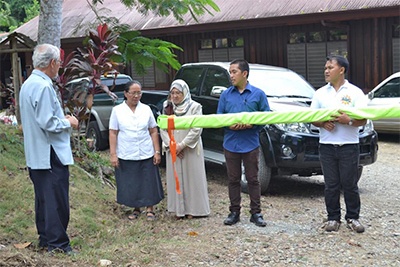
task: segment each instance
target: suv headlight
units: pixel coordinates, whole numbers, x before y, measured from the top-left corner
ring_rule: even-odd
[[[371,120],[368,119],[365,125],[360,127],[361,129],[361,131],[366,132],[370,132],[374,130],[373,124]]]
[[[307,133],[311,133],[309,127],[304,123],[290,123],[288,124],[274,124],[279,130],[287,132],[292,132]]]

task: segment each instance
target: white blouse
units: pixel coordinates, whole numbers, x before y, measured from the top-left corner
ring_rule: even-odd
[[[149,129],[157,127],[157,123],[149,106],[140,102],[138,104],[134,113],[124,100],[124,102],[114,107],[112,111],[109,123],[109,130],[118,130],[116,149],[117,157],[124,160],[143,160],[154,156],[154,152],[153,143],[150,134]]]

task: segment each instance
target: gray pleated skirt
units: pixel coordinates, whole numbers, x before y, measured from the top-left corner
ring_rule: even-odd
[[[119,159],[119,168],[115,168],[115,172],[117,187],[117,203],[131,207],[143,207],[156,205],[164,198],[164,194],[160,176],[158,166],[153,164],[153,158],[148,158],[150,159],[136,161]]]

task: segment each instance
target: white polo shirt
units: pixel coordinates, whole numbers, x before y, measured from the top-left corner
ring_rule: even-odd
[[[366,107],[368,100],[361,89],[345,80],[345,83],[341,86],[337,92],[333,86],[329,83],[316,91],[311,104],[311,108],[316,109],[326,108],[355,107],[357,108]],[[333,131],[329,131],[320,126],[320,143],[325,144],[354,144],[359,143],[359,129],[357,127],[335,123],[335,128]]]
[[[111,114],[109,124],[109,129],[114,130],[118,130],[117,143],[116,150],[118,158],[126,160],[143,160],[154,156],[154,149],[152,140],[149,131],[150,128],[158,127],[152,112],[149,106],[139,102],[134,113],[124,100],[124,102],[114,107]]]

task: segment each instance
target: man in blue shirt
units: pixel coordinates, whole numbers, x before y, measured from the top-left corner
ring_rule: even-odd
[[[250,199],[250,209],[251,216],[250,221],[254,223],[258,226],[265,227],[266,223],[263,219],[261,212],[260,197],[261,194],[260,183],[258,179],[258,167],[260,150],[259,137],[259,132],[262,126],[241,123],[237,123],[225,129],[225,133],[223,145],[229,182],[230,213],[223,224],[232,225],[240,221],[241,197],[241,184],[240,184],[242,172],[241,166],[242,160],[245,169],[245,173],[248,184],[248,188]],[[244,60],[233,60],[230,65],[230,77],[233,86],[230,87],[222,93],[219,101],[217,114],[263,111],[270,111],[267,98],[264,92],[260,89],[253,86],[248,82],[249,68],[248,62]]]
[[[33,54],[33,64],[35,69],[23,85],[20,94],[20,105],[22,125],[24,137],[24,149],[30,177],[34,185],[35,197],[35,203],[36,225],[39,236],[39,247],[48,247],[49,252],[60,251],[69,255],[73,254],[66,231],[69,220],[69,172],[68,165],[74,164],[70,144],[70,129],[78,127],[78,120],[74,117],[64,114],[53,87],[52,79],[57,76],[60,65],[60,51],[57,47],[47,44],[43,44],[36,47]]]

